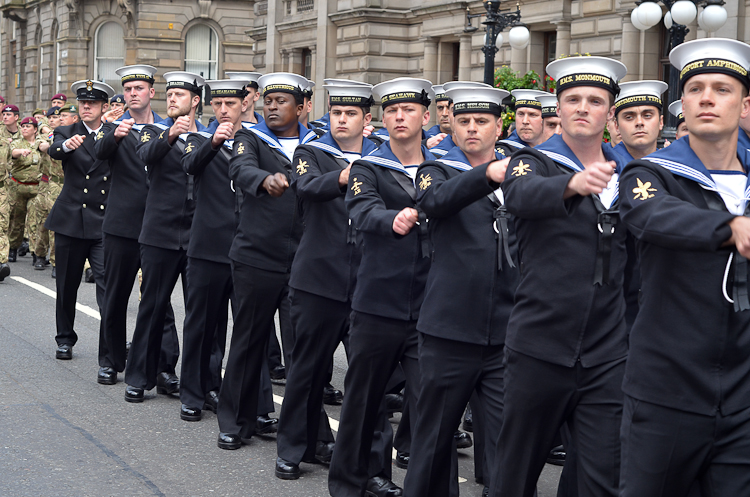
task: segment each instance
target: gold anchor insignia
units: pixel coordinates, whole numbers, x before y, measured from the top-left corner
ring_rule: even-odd
[[[100,130],[97,134],[96,136],[96,140],[98,140],[102,139],[104,135],[103,131]]]
[[[513,167],[513,172],[511,173],[515,176],[522,176],[527,175],[530,170],[530,166],[528,164],[524,164],[522,160],[521,160],[517,166]]]
[[[309,166],[308,166],[307,162],[300,159],[298,164],[296,170],[299,175],[305,174],[307,171]]]
[[[148,142],[151,138],[151,137],[147,131],[144,131],[141,137],[141,142]]]
[[[184,152],[187,153],[189,153],[194,149],[192,141],[191,143],[187,143],[189,144],[187,145]]]
[[[160,139],[162,139],[166,130],[164,130],[160,133],[159,138]]]
[[[363,183],[357,180],[356,176],[353,180],[353,181],[351,189],[354,193],[355,196],[362,192],[360,187]]]
[[[655,195],[648,192],[654,192],[658,190],[651,187],[652,183],[648,181],[644,183],[638,177],[637,179],[638,188],[633,188],[632,192],[635,193],[634,199],[645,200],[649,198],[653,198]]]
[[[431,185],[432,179],[429,173],[425,176],[426,175],[420,174],[420,178],[419,187],[421,190],[425,190]]]
[[[506,155],[504,150],[500,148],[496,148],[496,152],[497,152],[504,156],[505,157]]]
[[[240,142],[237,148],[237,154],[243,154],[245,150],[244,144]]]

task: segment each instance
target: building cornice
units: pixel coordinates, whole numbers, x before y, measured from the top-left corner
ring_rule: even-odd
[[[314,18],[309,18],[297,20],[278,23],[275,26],[277,30],[281,33],[293,31],[302,29],[306,28],[310,28],[317,29],[317,17],[312,17]]]
[[[260,26],[262,27],[257,27],[246,30],[245,33],[250,39],[255,41],[264,40],[267,38],[267,26]]]
[[[329,18],[337,27],[344,26],[366,22],[382,22],[394,24],[412,24],[414,15],[408,10],[362,8],[329,14]]]

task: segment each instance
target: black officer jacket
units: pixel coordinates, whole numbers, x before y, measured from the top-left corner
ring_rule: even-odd
[[[738,269],[734,247],[721,247],[731,236],[731,228],[726,224],[734,218],[716,191],[710,174],[689,146],[689,137],[684,137],[666,148],[628,165],[621,179],[623,221],[635,236],[641,267],[641,296],[639,312],[632,327],[623,390],[632,397],[660,405],[706,415],[734,413],[750,405],[750,310],[735,312],[730,299],[737,300],[733,288]],[[746,171],[750,166],[750,153],[740,144],[737,153]]]
[[[408,193],[394,175],[402,175],[408,182],[412,182],[390,149],[390,145],[387,141],[371,154],[353,163],[350,174],[345,204],[356,229],[363,234],[363,251],[351,307],[357,311],[394,319],[417,320],[424,295],[424,289],[429,268],[429,258],[423,257],[418,226],[414,226],[406,236],[397,235],[393,230],[393,222],[398,212],[408,207],[416,208],[416,188]],[[423,145],[422,150],[425,160],[434,160],[434,156]]]
[[[235,196],[228,173],[231,150],[231,141],[226,142],[218,149],[213,149],[211,141],[213,134],[205,132],[189,133],[186,139],[186,146],[182,161],[184,172],[195,177],[195,190],[196,202],[190,241],[187,254],[189,257],[230,264],[229,253],[236,227],[235,212]]]
[[[96,155],[100,159],[109,161],[110,167],[110,177],[111,185],[102,228],[104,233],[137,240],[140,235],[148,190],[146,170],[146,166],[136,153],[136,148],[139,142],[142,125],[134,125],[130,133],[118,143],[114,135],[116,129],[123,120],[132,118],[127,111],[119,120],[112,123],[105,123],[98,134],[95,146]],[[162,119],[153,112],[154,122],[158,122]]]
[[[65,178],[62,190],[49,213],[44,226],[50,230],[72,237],[84,239],[98,239],[102,237],[102,225],[107,203],[110,170],[108,161],[96,159],[94,135],[89,135],[84,123],[80,122],[69,126],[62,126],[55,129],[52,144],[48,150],[50,157],[62,161]],[[86,136],[81,146],[68,153],[63,150],[63,142],[77,134]]]
[[[506,346],[515,351],[555,364],[571,367],[579,360],[584,367],[590,367],[625,357],[627,353],[627,335],[624,320],[625,301],[623,295],[624,268],[626,263],[625,241],[627,230],[617,225],[612,236],[608,283],[595,285],[595,270],[600,237],[598,213],[593,197],[576,195],[567,199],[562,198],[575,166],[582,170],[580,162],[558,134],[536,148],[525,148],[514,153],[508,166],[503,188],[507,210],[514,215],[519,246],[520,280],[506,338]],[[607,143],[601,148],[606,158],[621,165],[621,159]],[[547,157],[541,150],[557,155],[555,161]]]
[[[242,199],[238,228],[229,253],[230,260],[268,271],[289,273],[301,236],[302,228],[297,209],[297,198],[293,191],[286,191],[280,198],[271,197],[262,186],[265,178],[278,172],[286,175],[291,184],[291,161],[282,151],[274,134],[263,122],[250,129],[239,130],[235,135],[232,158],[229,167],[229,174],[234,183],[235,189],[240,188]],[[299,124],[300,145],[315,138],[316,134]]]
[[[172,250],[187,250],[190,241],[191,225],[195,207],[192,179],[183,171],[181,161],[185,142],[180,143],[181,137],[171,146],[168,141],[169,129],[175,122],[170,118],[157,123],[148,125],[143,128],[136,151],[138,156],[147,166],[149,186],[142,228],[139,238],[139,243]],[[200,123],[196,121],[199,132],[205,129]]]
[[[512,220],[506,212],[507,231],[502,235],[507,237],[509,255],[515,267],[511,267],[503,249],[499,250],[496,229],[500,229],[502,222],[495,217],[502,199],[493,193],[500,185],[486,179],[487,164],[472,168],[459,148],[455,147],[441,159],[424,162],[417,173],[418,204],[428,217],[433,254],[423,302],[417,327],[420,332],[446,339],[482,345],[500,345],[504,343],[509,316],[513,307],[515,291],[518,284],[517,244]],[[492,201],[487,195],[495,196]]]
[[[297,194],[302,215],[303,232],[299,247],[293,263],[289,283],[290,287],[342,302],[350,301],[355,285],[357,271],[361,257],[361,243],[357,242],[356,232],[351,225],[344,203],[346,187],[340,187],[338,182],[341,171],[349,165],[348,161],[329,133],[318,140],[298,147],[295,152],[292,171],[293,179],[291,186]],[[376,149],[370,140],[363,139],[363,156]]]

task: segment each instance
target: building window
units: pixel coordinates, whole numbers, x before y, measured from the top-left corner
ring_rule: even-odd
[[[118,93],[121,89],[121,78],[115,73],[116,69],[124,65],[125,47],[123,42],[124,34],[122,27],[117,22],[107,22],[100,25],[97,29],[95,37],[95,46],[94,73],[97,80],[111,85]]]
[[[310,49],[302,49],[303,72],[303,76],[307,78],[307,79],[311,79],[312,75],[312,54]]]
[[[216,79],[218,67],[218,38],[214,30],[208,26],[203,24],[199,24],[192,27],[186,34],[185,71],[200,75],[205,79]]]
[[[297,0],[297,12],[308,12],[314,10],[314,0]]]

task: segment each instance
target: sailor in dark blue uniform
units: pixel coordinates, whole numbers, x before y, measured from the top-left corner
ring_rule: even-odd
[[[270,330],[283,300],[288,300],[288,285],[289,273],[302,231],[302,226],[298,216],[297,199],[293,191],[288,191],[293,156],[297,146],[315,138],[315,134],[298,122],[303,103],[302,91],[307,85],[307,79],[291,73],[271,73],[258,78],[264,104],[264,121],[251,128],[236,131],[233,144],[233,154],[229,167],[229,174],[235,190],[240,189],[242,195],[238,226],[229,252],[235,296],[234,315],[235,322],[223,381],[221,386],[217,417],[220,431],[217,442],[220,448],[230,450],[237,449],[256,432],[258,392]],[[290,320],[281,307],[279,319]]]
[[[443,85],[433,85],[432,89],[435,95],[435,103],[437,124],[425,131],[428,138],[438,135],[438,134],[451,135],[452,131],[451,120],[452,122],[451,100],[446,94]]]
[[[642,295],[640,309],[630,335],[630,346],[623,384],[625,399],[621,435],[622,442],[621,497],[685,496],[696,483],[706,496],[746,496],[750,487],[750,313],[747,258],[750,254],[749,183],[750,152],[737,139],[740,120],[750,115],[749,86],[750,46],[735,40],[710,38],[683,43],[670,52],[670,62],[680,73],[683,110],[690,135],[626,167],[621,180],[622,221],[635,236],[641,265]]]
[[[499,141],[515,150],[527,147],[533,147],[545,141],[543,137],[543,129],[542,106],[537,97],[547,95],[547,92],[537,90],[523,89],[515,89],[511,93],[514,98],[515,116],[515,130],[505,139]]]
[[[169,118],[142,128],[137,156],[146,164],[150,181],[142,227],[139,239],[143,273],[142,284],[142,296],[125,373],[126,390],[125,401],[138,403],[144,400],[144,391],[157,387],[157,393],[174,394],[178,389],[176,375],[169,379],[157,373],[164,324],[171,296],[179,276],[186,296],[188,283],[186,271],[187,253],[195,204],[192,178],[182,170],[181,159],[185,144],[180,137],[191,131],[200,131],[205,128],[195,118],[204,81],[202,77],[188,72],[169,72],[165,74]]]
[[[688,129],[685,120],[682,108],[682,100],[678,100],[671,103],[668,108],[670,113],[677,118],[676,133],[675,139],[679,139],[684,136],[688,135]],[[750,139],[748,144],[750,145]],[[740,139],[742,139],[740,134]]]
[[[327,85],[330,106],[331,130],[319,139],[298,147],[294,154],[291,185],[298,197],[304,228],[300,244],[293,263],[289,282],[292,322],[295,332],[295,343],[292,353],[293,368],[288,371],[287,383],[277,439],[278,453],[276,476],[283,479],[298,479],[300,462],[330,462],[332,444],[321,441],[318,433],[321,421],[330,434],[327,415],[322,408],[323,388],[328,381],[335,350],[348,334],[351,301],[362,251],[344,205],[344,198],[352,162],[375,151],[375,145],[361,135],[371,118],[370,109],[372,102],[371,87],[362,85]]]
[[[546,94],[537,96],[536,99],[541,103],[543,123],[542,143],[548,140],[552,135],[561,133],[560,118],[557,114],[557,94],[545,93]]]
[[[507,163],[494,147],[498,130],[502,128],[502,102],[509,92],[493,88],[457,88],[446,90],[453,101],[453,130],[458,146],[438,160],[424,162],[417,172],[418,204],[429,218],[433,257],[417,328],[420,342],[419,359],[422,383],[417,406],[417,419],[404,491],[409,496],[448,496],[457,471],[453,435],[472,392],[476,389],[480,406],[474,411],[485,420],[487,447],[487,468],[494,468],[495,443],[502,423],[504,338],[518,280],[515,235],[511,219],[504,207],[500,183],[504,180]]]
[[[614,147],[616,152],[620,154],[627,163],[635,159],[639,159],[656,151],[658,138],[663,127],[662,104],[661,95],[667,90],[668,85],[661,81],[631,81],[620,84],[620,92],[615,103],[615,125],[623,140]]]
[[[247,109],[243,112],[242,121],[247,123],[256,124],[263,121],[263,117],[255,111],[255,106],[260,97],[258,82],[258,79],[261,75],[261,73],[255,72],[228,72],[225,73],[227,78],[244,80],[249,82],[246,87],[247,93],[244,100],[247,105]]]
[[[329,471],[329,491],[333,497],[347,496],[359,497],[365,493],[379,497],[397,497],[402,490],[390,481],[390,465],[382,473],[369,478],[368,461],[375,428],[381,425],[386,433],[389,424],[385,413],[384,394],[389,377],[400,362],[404,370],[407,384],[405,402],[413,403],[418,392],[417,335],[416,327],[429,265],[429,242],[419,231],[427,228],[425,222],[419,224],[414,180],[419,163],[434,158],[421,143],[422,128],[429,120],[431,83],[425,79],[399,78],[374,86],[373,93],[382,101],[383,117],[391,139],[381,147],[352,165],[347,192],[346,205],[351,219],[363,238],[363,253],[352,303],[349,366],[345,379],[346,393],[343,404],[336,446]]]
[[[558,430],[567,422],[577,454],[579,495],[617,495],[619,458],[619,422],[622,410],[621,383],[627,349],[627,337],[624,319],[623,274],[626,261],[625,232],[617,223],[619,156],[601,140],[607,120],[613,116],[617,82],[627,71],[621,62],[601,57],[572,57],[551,62],[546,71],[558,81],[559,114],[562,122],[562,135],[556,135],[537,147],[520,150],[512,156],[503,185],[507,210],[514,215],[519,247],[520,280],[506,335],[506,360],[503,423],[497,445],[497,473],[492,481],[490,495],[531,497]]]

